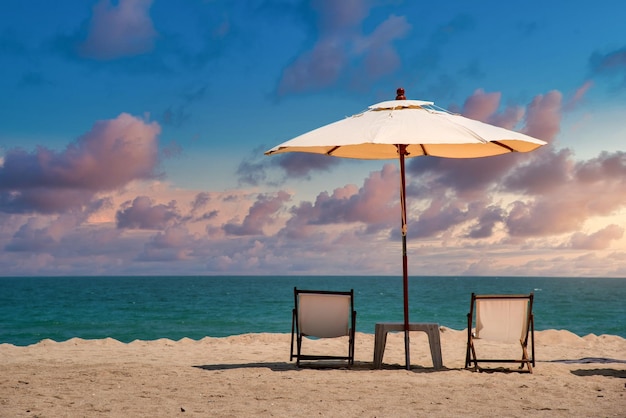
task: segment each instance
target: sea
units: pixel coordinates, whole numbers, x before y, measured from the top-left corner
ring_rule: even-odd
[[[376,322],[403,321],[402,277],[392,276],[168,276],[118,276],[114,277],[0,277],[0,342],[21,346],[31,345],[45,339],[62,342],[72,338],[93,339],[111,338],[121,341],[169,339],[220,337],[250,333],[290,333],[294,301],[293,288],[321,290],[355,290],[356,331],[373,334]],[[511,294],[534,293],[535,330],[565,329],[580,336],[610,334],[626,338],[626,278],[480,277],[416,277],[409,278],[409,314],[411,322],[434,322],[446,327],[458,330],[466,329],[471,294]]]

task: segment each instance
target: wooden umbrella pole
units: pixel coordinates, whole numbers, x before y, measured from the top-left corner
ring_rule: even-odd
[[[405,165],[406,145],[397,145],[399,156],[401,181],[400,194],[402,233],[402,253],[403,275],[404,332],[406,369],[410,371],[410,348],[409,325],[409,311],[408,288],[408,269],[407,246],[406,240],[407,232],[407,228],[406,199],[405,195],[406,191],[405,180]],[[403,88],[398,88],[396,94],[396,100],[406,100],[405,92]]]
[[[402,253],[403,275],[403,294],[404,316],[405,355],[406,369],[410,370],[409,317],[408,282],[408,268],[407,245],[407,228],[406,199],[405,195],[406,191],[405,180],[405,161],[406,145],[398,145],[399,158],[400,164],[400,176],[401,180],[400,193],[401,217],[402,227]]]

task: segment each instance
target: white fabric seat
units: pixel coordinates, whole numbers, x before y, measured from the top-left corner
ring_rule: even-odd
[[[532,293],[528,295],[480,295],[472,294],[470,310],[468,317],[468,336],[465,367],[469,368],[473,363],[475,369],[479,369],[478,362],[490,363],[509,362],[520,363],[520,370],[527,366],[527,371],[532,372],[532,368],[535,364],[534,353],[534,319],[532,311],[533,297]],[[507,344],[519,344],[522,350],[521,358],[490,358],[478,357],[476,353],[476,340],[484,340]],[[529,339],[531,350],[530,355],[528,351]],[[473,328],[473,321],[475,317],[476,328]]]
[[[302,290],[294,289],[294,295],[295,305],[293,310],[292,319],[291,353],[290,360],[296,359],[296,363],[299,368],[301,360],[347,360],[350,366],[354,361],[354,342],[356,315],[354,308],[354,291],[345,292]],[[332,355],[302,354],[303,337],[328,338],[348,337],[348,350],[347,355]]]

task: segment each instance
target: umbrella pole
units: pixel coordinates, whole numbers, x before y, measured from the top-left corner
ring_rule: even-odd
[[[402,253],[403,275],[403,287],[404,309],[404,333],[406,369],[410,371],[410,349],[409,326],[409,317],[408,284],[408,270],[407,247],[406,237],[407,233],[406,197],[405,174],[405,163],[406,145],[398,145],[399,160],[400,166],[401,185],[400,192],[401,215],[402,227]]]

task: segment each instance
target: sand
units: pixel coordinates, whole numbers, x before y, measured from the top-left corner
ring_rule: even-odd
[[[536,366],[533,374],[513,372],[478,373],[464,369],[466,332],[442,328],[441,338],[444,370],[433,371],[425,333],[416,332],[411,335],[411,358],[413,369],[407,372],[402,366],[404,359],[402,334],[389,334],[383,370],[372,370],[374,335],[356,333],[356,364],[351,368],[297,368],[289,359],[290,334],[251,334],[222,338],[140,341],[125,344],[112,339],[94,340],[73,339],[63,342],[44,340],[27,348],[0,343],[0,417],[140,417],[206,416],[218,417],[269,416],[384,417],[454,416],[485,417],[626,417],[626,339],[608,335],[579,337],[567,331],[548,330],[536,332]],[[345,340],[312,341],[313,349],[343,351]],[[483,350],[498,351],[499,347],[490,345]]]

